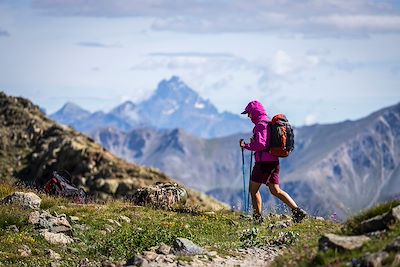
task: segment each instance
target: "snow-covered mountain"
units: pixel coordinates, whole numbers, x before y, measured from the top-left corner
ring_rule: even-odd
[[[67,104],[61,109],[50,117],[61,123],[66,124],[82,132],[88,133],[99,128],[103,128],[112,126],[124,131],[128,131],[136,128],[145,126],[160,129],[170,129],[179,128],[192,135],[207,138],[225,136],[240,132],[246,132],[250,130],[251,126],[246,119],[234,114],[227,112],[220,113],[214,105],[208,100],[203,99],[192,89],[183,82],[179,77],[174,76],[168,80],[161,81],[153,94],[149,99],[137,104],[128,101],[114,108],[109,113],[95,112],[96,116],[71,103]],[[73,112],[66,112],[70,106],[74,107]],[[75,117],[74,112],[80,115]]]
[[[312,213],[326,216],[334,213],[341,218],[382,201],[400,196],[400,103],[378,111],[363,119],[326,125],[314,125],[295,129],[295,150],[291,156],[281,160],[281,186],[291,194],[294,199]],[[93,137],[106,148],[130,161],[156,167],[189,186],[207,193],[234,206],[238,205],[242,196],[242,170],[241,153],[237,143],[240,138],[248,139],[250,134],[238,134],[222,138],[202,139],[188,134],[180,130],[171,130],[157,131],[153,129],[145,129],[135,130],[127,134],[111,128],[97,131]],[[261,191],[265,199],[270,198],[265,188]],[[249,164],[249,153],[245,154],[246,168]],[[245,172],[248,177],[249,171],[247,167]]]

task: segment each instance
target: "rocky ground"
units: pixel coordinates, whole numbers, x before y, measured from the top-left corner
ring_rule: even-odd
[[[214,251],[208,251],[185,238],[177,238],[171,246],[162,243],[125,261],[115,262],[104,261],[95,263],[85,259],[80,262],[79,267],[96,265],[107,266],[163,266],[167,267],[178,266],[267,266],[278,255],[284,246],[274,245],[258,247],[248,247],[234,250],[230,252],[230,256],[223,256]],[[40,208],[41,202],[41,198],[34,193],[15,192],[1,200],[0,205],[20,205],[25,208],[32,210],[29,215],[28,224],[34,226],[36,230],[49,244],[57,246],[68,246],[69,244],[82,242],[79,238],[74,237],[74,231],[85,231],[88,226],[81,224],[79,216],[69,216],[65,214],[50,213],[49,211]],[[122,223],[130,223],[131,219],[125,216],[121,215],[118,220],[108,219],[109,224],[106,226],[103,234],[112,233],[114,229],[122,226]],[[50,266],[55,267],[60,265],[58,261],[61,257],[60,254],[49,248],[45,252],[52,261]],[[24,245],[19,248],[20,255],[24,257],[28,257],[33,253],[28,245]],[[11,225],[6,229],[18,233],[20,229],[15,225]],[[278,225],[282,226],[282,222]]]
[[[88,266],[242,266],[347,266],[357,267],[370,266],[376,267],[383,266],[393,267],[400,266],[400,206],[398,202],[389,203],[384,209],[378,209],[366,216],[358,218],[352,222],[343,224],[340,231],[333,223],[325,222],[323,218],[310,218],[299,224],[294,223],[288,215],[268,215],[268,223],[248,228],[247,217],[222,217],[219,221],[216,214],[208,212],[203,215],[190,214],[173,219],[177,214],[169,212],[158,213],[157,210],[141,215],[131,211],[136,207],[125,204],[103,215],[95,215],[101,210],[105,211],[110,208],[106,205],[93,204],[89,205],[73,205],[66,203],[69,207],[57,206],[50,210],[43,207],[41,198],[33,192],[15,192],[0,200],[0,210],[4,219],[0,219],[0,256],[6,256],[12,263],[12,257],[5,251],[9,249],[1,244],[7,240],[18,238],[32,241],[19,243],[17,252],[19,259],[25,259],[24,264],[14,266],[29,266],[30,258],[35,259],[32,263],[45,261],[52,267],[63,266],[68,257],[78,257],[73,264],[81,267]],[[207,228],[197,228],[206,225],[218,228],[211,233],[209,242],[203,242],[203,247],[192,241],[192,237],[202,240],[196,233],[203,235]],[[228,242],[236,242],[240,240],[241,247],[234,246],[227,250],[215,249],[226,241],[228,236],[235,236]],[[19,216],[15,219],[4,211],[8,206],[17,212],[21,208],[27,215],[26,219]],[[153,245],[133,255],[128,251],[144,242]],[[164,243],[158,234],[161,230],[171,240],[171,236],[175,237],[172,242]],[[181,221],[184,217],[186,221],[175,229],[169,227]],[[155,213],[164,216],[166,220],[156,221]],[[310,238],[315,239],[316,247],[309,251],[307,246],[315,243]],[[260,239],[259,230],[270,233]],[[100,249],[105,251],[94,257],[92,253]],[[35,243],[41,240],[45,242],[38,247]],[[211,241],[211,236],[216,234],[217,240]],[[123,254],[109,253],[111,249]],[[129,213],[115,212],[122,209]],[[104,244],[96,248],[96,242]],[[159,223],[162,228],[152,227]],[[64,209],[66,213],[55,212]],[[226,228],[219,228],[221,222]],[[245,227],[234,228],[240,224]],[[122,254],[132,256],[123,258]],[[45,258],[36,257],[42,254]],[[95,250],[90,252],[93,245]],[[14,220],[17,224],[10,224]]]

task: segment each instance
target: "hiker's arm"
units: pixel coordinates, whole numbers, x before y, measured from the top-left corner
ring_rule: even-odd
[[[244,148],[248,150],[255,151],[261,151],[266,149],[267,131],[266,127],[262,125],[259,124],[255,126],[254,135],[250,143],[244,145]]]

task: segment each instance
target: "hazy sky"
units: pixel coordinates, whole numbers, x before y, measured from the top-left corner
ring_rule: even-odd
[[[332,122],[363,117],[373,111],[400,101],[400,1],[370,0],[197,0],[108,0],[0,0],[0,89],[8,94],[27,97],[51,113],[58,109],[67,101],[72,101],[90,110],[108,110],[126,100],[137,102],[151,95],[161,80],[177,75],[203,97],[212,101],[220,111],[239,113],[250,100],[257,99],[263,102],[269,113],[285,113],[295,125]]]

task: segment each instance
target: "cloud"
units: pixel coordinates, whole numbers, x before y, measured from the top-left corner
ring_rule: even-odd
[[[156,53],[152,53],[148,54],[151,56],[170,57],[200,57],[219,58],[235,58],[235,56],[231,54],[227,53],[214,53],[194,52],[154,52]]]
[[[299,59],[295,59],[290,56],[283,50],[278,50],[275,54],[271,68],[272,72],[278,75],[285,75],[291,73],[298,72],[315,67],[319,64],[320,60],[317,56],[308,56]]]
[[[179,69],[189,69],[196,70],[203,69],[209,71],[220,71],[229,69],[252,68],[251,64],[245,60],[232,54],[224,53],[215,53],[193,52],[178,52],[176,53],[158,52],[148,54],[144,60],[138,64],[132,66],[131,70],[141,70],[164,69],[176,70]]]
[[[279,34],[286,34],[291,33],[300,34],[306,37],[364,37],[370,34],[383,33],[400,33],[400,9],[394,0],[373,1],[369,0],[355,0],[351,1],[339,0],[300,0],[296,1],[278,0],[233,0],[229,1],[219,0],[212,1],[208,0],[178,0],[174,1],[160,0],[135,1],[127,0],[116,0],[112,1],[104,0],[60,0],[56,1],[48,0],[32,0],[32,7],[48,15],[61,16],[121,17],[151,18],[153,30],[198,33],[243,32],[271,32]]]
[[[308,126],[311,125],[315,124],[317,121],[317,115],[315,114],[308,114],[304,119],[304,125]]]
[[[84,42],[78,42],[76,45],[84,47],[101,48],[118,48],[122,46],[118,44],[105,44],[98,42],[86,41],[82,41]]]
[[[323,17],[317,17],[311,18],[311,23],[319,25],[324,26],[329,29],[334,30],[334,29],[346,32],[359,31],[368,33],[375,32],[383,33],[387,32],[390,33],[394,32],[399,33],[400,31],[400,15],[367,15],[361,14],[359,15],[331,15]]]
[[[9,37],[10,36],[9,32],[0,28],[0,37]]]

